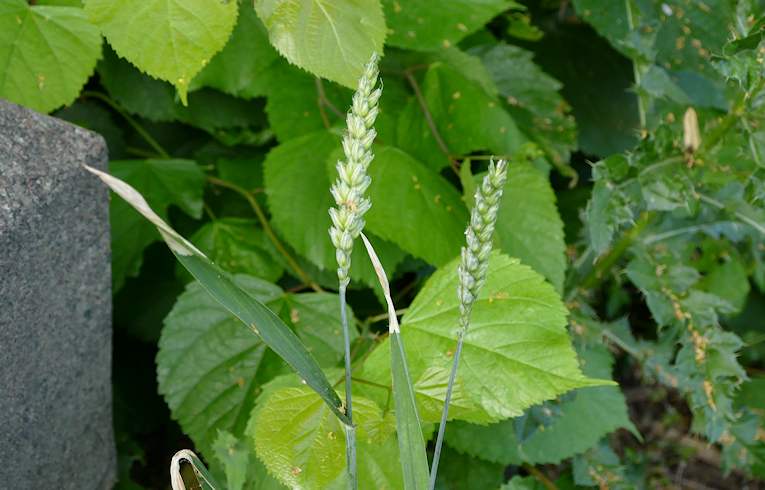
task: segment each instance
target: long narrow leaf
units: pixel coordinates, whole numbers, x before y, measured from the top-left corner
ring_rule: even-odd
[[[181,463],[185,461],[192,466],[193,471],[200,485],[202,490],[223,490],[223,487],[218,484],[199,458],[197,457],[195,453],[187,449],[176,452],[172,459],[170,468],[171,484],[172,490],[187,490],[181,471]]]
[[[340,399],[315,360],[291,329],[268,308],[237,286],[228,275],[214,264],[200,251],[176,232],[155,213],[151,209],[139,192],[124,182],[108,174],[86,166],[86,169],[95,174],[120,196],[157,227],[169,247],[179,261],[199,282],[212,297],[261,337],[265,343],[296,371],[308,385],[318,393],[342,422],[348,426],[349,422]]]
[[[395,309],[391,296],[388,280],[380,262],[371,244],[362,232],[361,236],[380,282],[388,306],[392,381],[396,415],[397,430],[400,458],[404,480],[404,486],[406,490],[420,490],[427,488],[429,473],[427,455],[421,425],[416,406],[414,390],[408,370],[406,358]]]

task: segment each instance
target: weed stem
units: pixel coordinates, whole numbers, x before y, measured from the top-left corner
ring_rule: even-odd
[[[442,137],[434,121],[423,95],[415,78],[412,74],[410,70],[405,70],[404,74],[414,93],[417,101],[422,111],[428,126],[439,148],[449,161],[451,167],[458,176],[459,174],[459,166],[457,162],[453,157],[445,141]]]
[[[130,125],[156,152],[161,158],[170,158],[170,156],[154,138],[124,109],[119,104],[103,93],[92,91],[82,91],[82,97],[91,98],[99,100],[106,104],[126,120]]]
[[[584,278],[569,293],[566,298],[567,301],[572,301],[579,293],[593,289],[600,285],[606,276],[608,272],[618,261],[655,217],[655,213],[646,211],[642,213],[633,227],[625,233],[621,239],[617,242],[605,256],[601,258]]]
[[[233,183],[213,176],[208,176],[207,179],[211,184],[228,189],[237,193],[247,200],[257,217],[264,231],[276,248],[285,258],[287,262],[299,278],[312,289],[317,292],[322,292],[321,287],[313,281],[310,277],[290,254],[275,234],[264,212],[252,193]]]

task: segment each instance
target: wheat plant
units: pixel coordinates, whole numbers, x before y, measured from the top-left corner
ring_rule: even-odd
[[[347,129],[342,141],[345,160],[336,162],[338,177],[331,189],[337,207],[328,210],[332,220],[332,226],[329,231],[331,239],[336,251],[340,309],[344,343],[345,371],[345,409],[351,425],[345,426],[348,475],[352,489],[357,487],[355,431],[353,425],[350,338],[346,306],[346,292],[350,279],[351,256],[355,240],[364,228],[364,215],[372,204],[364,194],[372,181],[366,172],[374,157],[372,147],[376,134],[374,123],[378,113],[378,102],[382,92],[381,88],[376,88],[378,77],[378,56],[373,54],[358,83],[358,87],[353,97],[351,109],[346,118]]]
[[[460,314],[457,345],[451,370],[430,473],[430,490],[435,488],[439,461],[448,415],[449,407],[465,336],[468,330],[473,305],[485,281],[492,247],[492,240],[500,203],[507,174],[507,161],[501,159],[496,164],[492,161],[480,187],[475,191],[475,205],[472,211],[469,225],[466,230],[466,246],[461,249],[461,260],[458,270],[459,277],[458,294]]]

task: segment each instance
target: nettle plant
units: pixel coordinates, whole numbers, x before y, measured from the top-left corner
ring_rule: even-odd
[[[194,449],[180,451],[171,462],[172,486],[182,489],[188,462],[202,488],[254,489],[397,488],[682,488],[699,458],[734,486],[765,475],[762,306],[765,289],[765,68],[765,6],[761,0],[457,0],[439,1],[383,0],[0,0],[0,96],[41,111],[76,122],[104,134],[112,157],[109,173],[92,170],[123,198],[110,201],[117,332],[146,343],[158,342],[156,361],[159,392]],[[123,459],[142,459],[137,436],[124,427],[137,408],[117,379],[114,388],[130,415],[116,418]],[[169,253],[153,245],[162,237],[182,267],[155,272]],[[132,350],[115,372],[137,366]]]

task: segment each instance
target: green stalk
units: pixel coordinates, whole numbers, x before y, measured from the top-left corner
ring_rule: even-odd
[[[460,329],[458,336],[458,341],[456,350],[454,356],[454,361],[450,373],[444,405],[438,431],[433,459],[430,472],[429,489],[434,490],[437,478],[438,467],[443,444],[444,435],[448,417],[449,407],[455,381],[464,340],[464,336],[466,329]]]
[[[712,149],[733,126],[737,122],[742,118],[746,110],[746,105],[749,100],[753,98],[762,90],[765,85],[765,79],[760,79],[751,91],[744,91],[732,106],[728,114],[721,120],[719,124],[708,133],[704,138],[700,152],[704,152]]]
[[[357,486],[356,451],[355,427],[353,426],[352,403],[352,374],[350,344],[350,337],[347,314],[346,297],[347,285],[341,284],[339,289],[339,293],[341,313],[341,319],[344,341],[345,383],[345,410],[350,424],[345,427],[347,468],[351,489],[356,490]]]
[[[618,241],[607,255],[600,260],[592,270],[581,282],[581,287],[585,289],[589,289],[594,287],[602,281],[606,274],[622,256],[653,219],[656,215],[652,212],[644,212],[638,219],[633,227],[625,233],[623,237]]]

